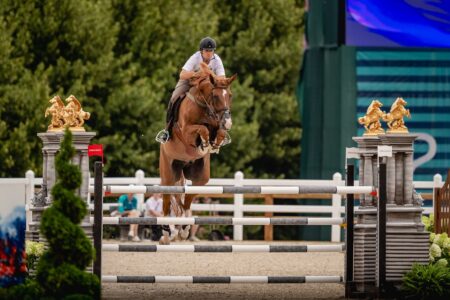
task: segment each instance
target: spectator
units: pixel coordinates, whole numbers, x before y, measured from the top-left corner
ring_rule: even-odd
[[[150,217],[162,217],[163,215],[163,203],[162,196],[160,193],[156,193],[146,200],[145,207],[145,216]],[[151,238],[152,241],[158,241],[162,235],[162,226],[160,225],[151,225],[151,229],[152,233]]]
[[[119,213],[121,217],[140,217],[140,213],[137,209],[137,198],[132,194],[134,193],[129,193],[120,196],[118,202],[119,206],[118,207],[118,213]],[[129,239],[133,241],[138,242],[141,240],[138,236],[138,224],[130,224],[130,229],[128,235]]]

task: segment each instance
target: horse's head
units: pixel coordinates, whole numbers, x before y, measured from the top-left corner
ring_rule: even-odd
[[[197,104],[207,108],[208,114],[210,118],[219,123],[218,125],[222,128],[228,130],[232,127],[231,114],[232,95],[230,87],[231,83],[237,78],[236,74],[228,78],[216,77],[206,64],[202,62],[200,65],[200,69],[192,79],[191,78],[190,84],[196,88],[198,92],[197,97]]]
[[[234,74],[231,78],[224,78],[216,77],[210,74],[210,81],[212,85],[212,94],[211,103],[214,108],[215,112],[218,116],[221,122],[221,126],[227,130],[231,129],[232,124],[231,117],[232,93],[230,88],[231,84],[236,78],[238,74]]]

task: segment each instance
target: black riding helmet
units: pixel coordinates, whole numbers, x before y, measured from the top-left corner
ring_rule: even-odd
[[[199,45],[200,51],[205,50],[215,50],[216,48],[216,44],[215,40],[210,37],[204,37],[200,42],[200,47]]]

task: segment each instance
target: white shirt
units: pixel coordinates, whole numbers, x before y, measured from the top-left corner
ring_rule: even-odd
[[[185,64],[182,69],[186,71],[193,71],[197,72],[200,68],[200,64],[203,60],[200,51],[198,51],[192,55]],[[225,76],[225,72],[221,58],[216,54],[214,52],[214,54],[210,61],[208,65],[211,70],[218,76]]]
[[[160,198],[156,199],[156,198],[152,196],[147,200],[145,204],[145,208],[146,212],[150,212],[148,211],[152,210],[159,212],[162,212],[163,208],[163,200]]]

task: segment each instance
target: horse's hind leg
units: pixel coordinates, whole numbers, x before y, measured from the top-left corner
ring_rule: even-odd
[[[208,153],[204,158],[197,160],[191,165],[182,169],[186,177],[191,180],[194,186],[202,186],[207,184],[209,180],[210,176],[210,156]],[[193,200],[197,195],[193,194],[186,194],[184,199],[183,208],[187,217],[192,217],[192,212],[190,208]],[[185,233],[186,237],[183,239],[185,239],[189,236],[189,232],[190,226],[188,226],[189,228]],[[198,226],[197,224],[192,226]]]
[[[166,153],[164,152],[163,145],[161,145],[160,152],[160,162],[159,164],[160,170],[161,186],[171,186],[175,185],[176,181],[180,178],[182,170],[181,168],[173,168],[173,162],[168,158]],[[167,245],[170,244],[170,237],[171,231],[169,225],[162,225],[162,232],[163,234],[158,243]],[[163,194],[163,211],[164,217],[170,216],[171,206],[171,194]]]

